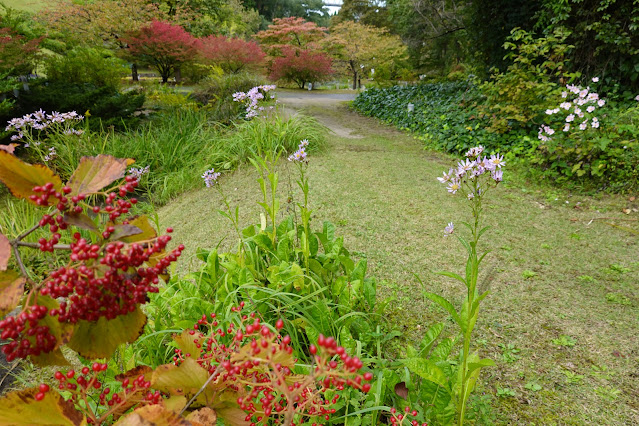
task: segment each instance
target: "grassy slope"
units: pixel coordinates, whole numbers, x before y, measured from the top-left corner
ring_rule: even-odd
[[[23,10],[35,12],[45,7],[51,0],[2,0],[8,7],[14,8],[19,10]]]
[[[480,315],[476,336],[482,355],[494,358],[499,366],[484,373],[479,391],[491,395],[492,419],[496,424],[639,424],[638,344],[639,292],[636,284],[639,278],[638,235],[606,224],[612,222],[637,228],[636,223],[621,221],[630,217],[619,213],[625,199],[583,200],[579,209],[572,208],[578,200],[560,192],[544,192],[533,186],[518,188],[507,184],[493,192],[486,208],[488,224],[495,226],[484,237],[484,247],[493,249],[483,268],[484,287],[492,290]],[[364,139],[333,138],[329,151],[310,160],[311,197],[315,221],[333,220],[351,250],[366,254],[373,274],[387,281],[381,298],[396,298],[390,318],[410,340],[417,340],[430,323],[444,318],[442,312],[423,300],[413,272],[420,276],[430,292],[461,295],[459,287],[434,272],[445,269],[459,272],[464,261],[461,248],[454,239],[442,239],[442,230],[447,222],[467,219],[469,214],[462,197],[451,197],[435,179],[451,163],[449,157],[425,151],[408,136],[340,108],[336,111],[314,110],[328,121],[358,130]],[[214,212],[222,206],[218,191],[201,189],[186,194],[159,212],[164,224],[175,226],[174,238],[186,244],[191,255],[197,247],[214,247],[222,237],[231,236],[230,227]],[[254,172],[246,167],[222,179],[222,187],[233,205],[241,205],[241,219],[245,225],[256,219],[258,193]],[[577,340],[573,347],[552,343],[564,334]],[[497,397],[497,389],[513,389],[515,397]],[[181,269],[194,269],[195,264],[183,259]],[[541,390],[535,391],[524,388],[529,383],[540,384]],[[610,219],[590,222],[599,216]],[[508,361],[503,354],[515,354]],[[491,424],[489,417],[480,424]]]

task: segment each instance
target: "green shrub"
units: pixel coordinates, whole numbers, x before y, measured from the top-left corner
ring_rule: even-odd
[[[192,95],[195,100],[206,106],[207,110],[215,120],[223,122],[228,122],[233,119],[240,117],[244,111],[243,104],[233,101],[233,94],[237,92],[248,92],[251,88],[262,85],[266,83],[264,79],[253,74],[244,72],[235,74],[212,74],[201,82]]]
[[[144,105],[145,95],[135,91],[129,91],[121,94],[116,88],[107,86],[98,86],[88,83],[79,84],[62,82],[50,83],[41,81],[30,85],[30,90],[23,92],[17,100],[17,109],[12,113],[16,116],[27,114],[38,110],[66,112],[73,111],[83,114],[88,111],[92,117],[91,124],[93,128],[112,126],[121,128],[135,124],[138,120],[132,114]]]
[[[129,73],[125,62],[109,54],[109,52],[91,48],[76,47],[76,48],[67,52],[63,55],[51,55],[47,57],[44,63],[45,73],[49,82],[71,85],[89,84],[98,87],[106,86],[115,88],[119,86],[121,79]]]

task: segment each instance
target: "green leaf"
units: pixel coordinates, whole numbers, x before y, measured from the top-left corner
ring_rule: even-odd
[[[436,340],[440,335],[444,328],[444,323],[436,323],[431,326],[426,333],[422,340],[420,344],[421,350],[420,348],[420,353],[428,354]]]
[[[467,375],[467,380],[475,370],[487,367],[495,366],[495,364],[493,360],[489,359],[483,359],[478,362],[472,362],[468,364]]]
[[[371,309],[375,309],[376,295],[376,282],[374,278],[368,278],[364,280],[363,290],[364,298]]]
[[[461,282],[465,285],[467,285],[465,279],[459,275],[454,273],[445,271],[440,271],[442,272],[437,272],[438,275],[446,276],[457,280]]]
[[[75,330],[68,344],[69,347],[77,352],[84,357],[93,359],[96,358],[107,358],[111,356],[120,344],[134,342],[143,332],[147,319],[145,315],[138,306],[134,311],[126,315],[118,317],[112,320],[108,320],[102,316],[97,322],[90,322],[82,320],[77,323]]]
[[[434,361],[442,361],[446,360],[449,356],[456,341],[453,337],[448,339],[443,339],[436,347],[431,354],[431,359]]]
[[[424,296],[437,304],[448,312],[457,324],[463,327],[458,314],[453,305],[447,300],[441,296],[428,292],[424,292]]]
[[[423,379],[433,382],[445,388],[448,388],[449,382],[447,377],[443,370],[437,366],[434,362],[428,359],[420,358],[407,358],[399,361],[413,373],[416,374]]]

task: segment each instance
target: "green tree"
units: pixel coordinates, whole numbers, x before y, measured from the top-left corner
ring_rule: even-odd
[[[333,24],[338,24],[345,21],[354,21],[366,25],[389,28],[391,27],[388,10],[385,1],[375,0],[344,0],[343,4],[338,13],[331,20]]]
[[[368,70],[386,68],[391,76],[407,58],[407,49],[398,36],[389,34],[387,30],[365,25],[351,21],[345,21],[332,28],[329,35],[323,42],[326,50],[332,54],[336,61],[353,79],[353,89],[356,89],[362,73]]]

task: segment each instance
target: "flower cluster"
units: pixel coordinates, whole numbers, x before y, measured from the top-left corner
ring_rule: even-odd
[[[139,180],[142,175],[146,174],[150,171],[150,167],[148,164],[145,168],[139,167],[131,167],[128,171],[128,175],[133,177]]]
[[[437,178],[441,183],[448,184],[448,192],[455,194],[462,188],[462,184],[475,180],[486,173],[490,173],[490,178],[497,183],[502,181],[503,177],[502,166],[506,166],[503,156],[498,154],[492,154],[490,158],[486,156],[482,157],[481,155],[484,149],[481,145],[470,149],[466,154],[466,159],[459,162],[456,168],[451,168],[448,172],[444,172],[442,177]],[[472,199],[476,196],[482,196],[480,187],[478,191],[469,193],[467,198]]]
[[[305,150],[309,143],[307,139],[305,139],[301,141],[296,152],[292,154],[288,157],[288,161],[298,162],[302,162],[306,160],[307,156],[306,150]]]
[[[218,179],[221,174],[219,172],[215,172],[214,168],[208,170],[203,173],[201,177],[203,178],[206,186],[208,187],[212,187],[216,184]]]
[[[569,132],[573,126],[577,127],[581,131],[585,131],[589,126],[595,130],[601,126],[598,118],[594,114],[597,108],[603,107],[606,103],[605,99],[600,99],[599,94],[591,90],[590,87],[583,88],[575,85],[567,85],[566,90],[561,93],[563,100],[557,108],[545,110],[546,114],[551,116],[559,114],[562,116],[562,132]],[[555,132],[553,128],[547,125],[542,125],[539,129],[538,136],[539,140],[546,142],[550,141]],[[591,82],[595,83],[599,81],[596,76]]]
[[[482,156],[484,149],[481,145],[470,149],[465,155],[465,159],[458,162],[457,167],[449,169],[449,172],[444,172],[442,177],[436,178],[442,183],[447,185],[448,193],[455,194],[464,187],[468,190],[467,197],[469,201],[473,202],[474,209],[481,204],[480,201],[488,189],[492,186],[496,185],[503,180],[503,173],[502,169],[506,164],[503,155],[495,154]],[[454,225],[451,221],[444,229],[444,237],[454,234]]]
[[[259,116],[259,112],[264,111],[264,107],[259,105],[259,102],[265,98],[265,94],[277,87],[274,85],[263,85],[254,87],[247,92],[237,92],[233,94],[233,100],[236,102],[241,102],[246,104],[246,118],[249,119]],[[270,95],[270,99],[274,99],[274,95]],[[270,109],[273,109],[271,105]]]
[[[45,131],[55,125],[70,122],[84,120],[83,116],[74,111],[63,113],[54,111],[50,115],[41,109],[33,113],[17,118],[10,120],[4,131],[13,131],[18,133],[12,136],[10,140],[14,141],[23,140],[26,134],[30,134],[33,130],[40,131]],[[65,134],[70,134],[81,135],[83,131],[70,128],[64,131]]]

